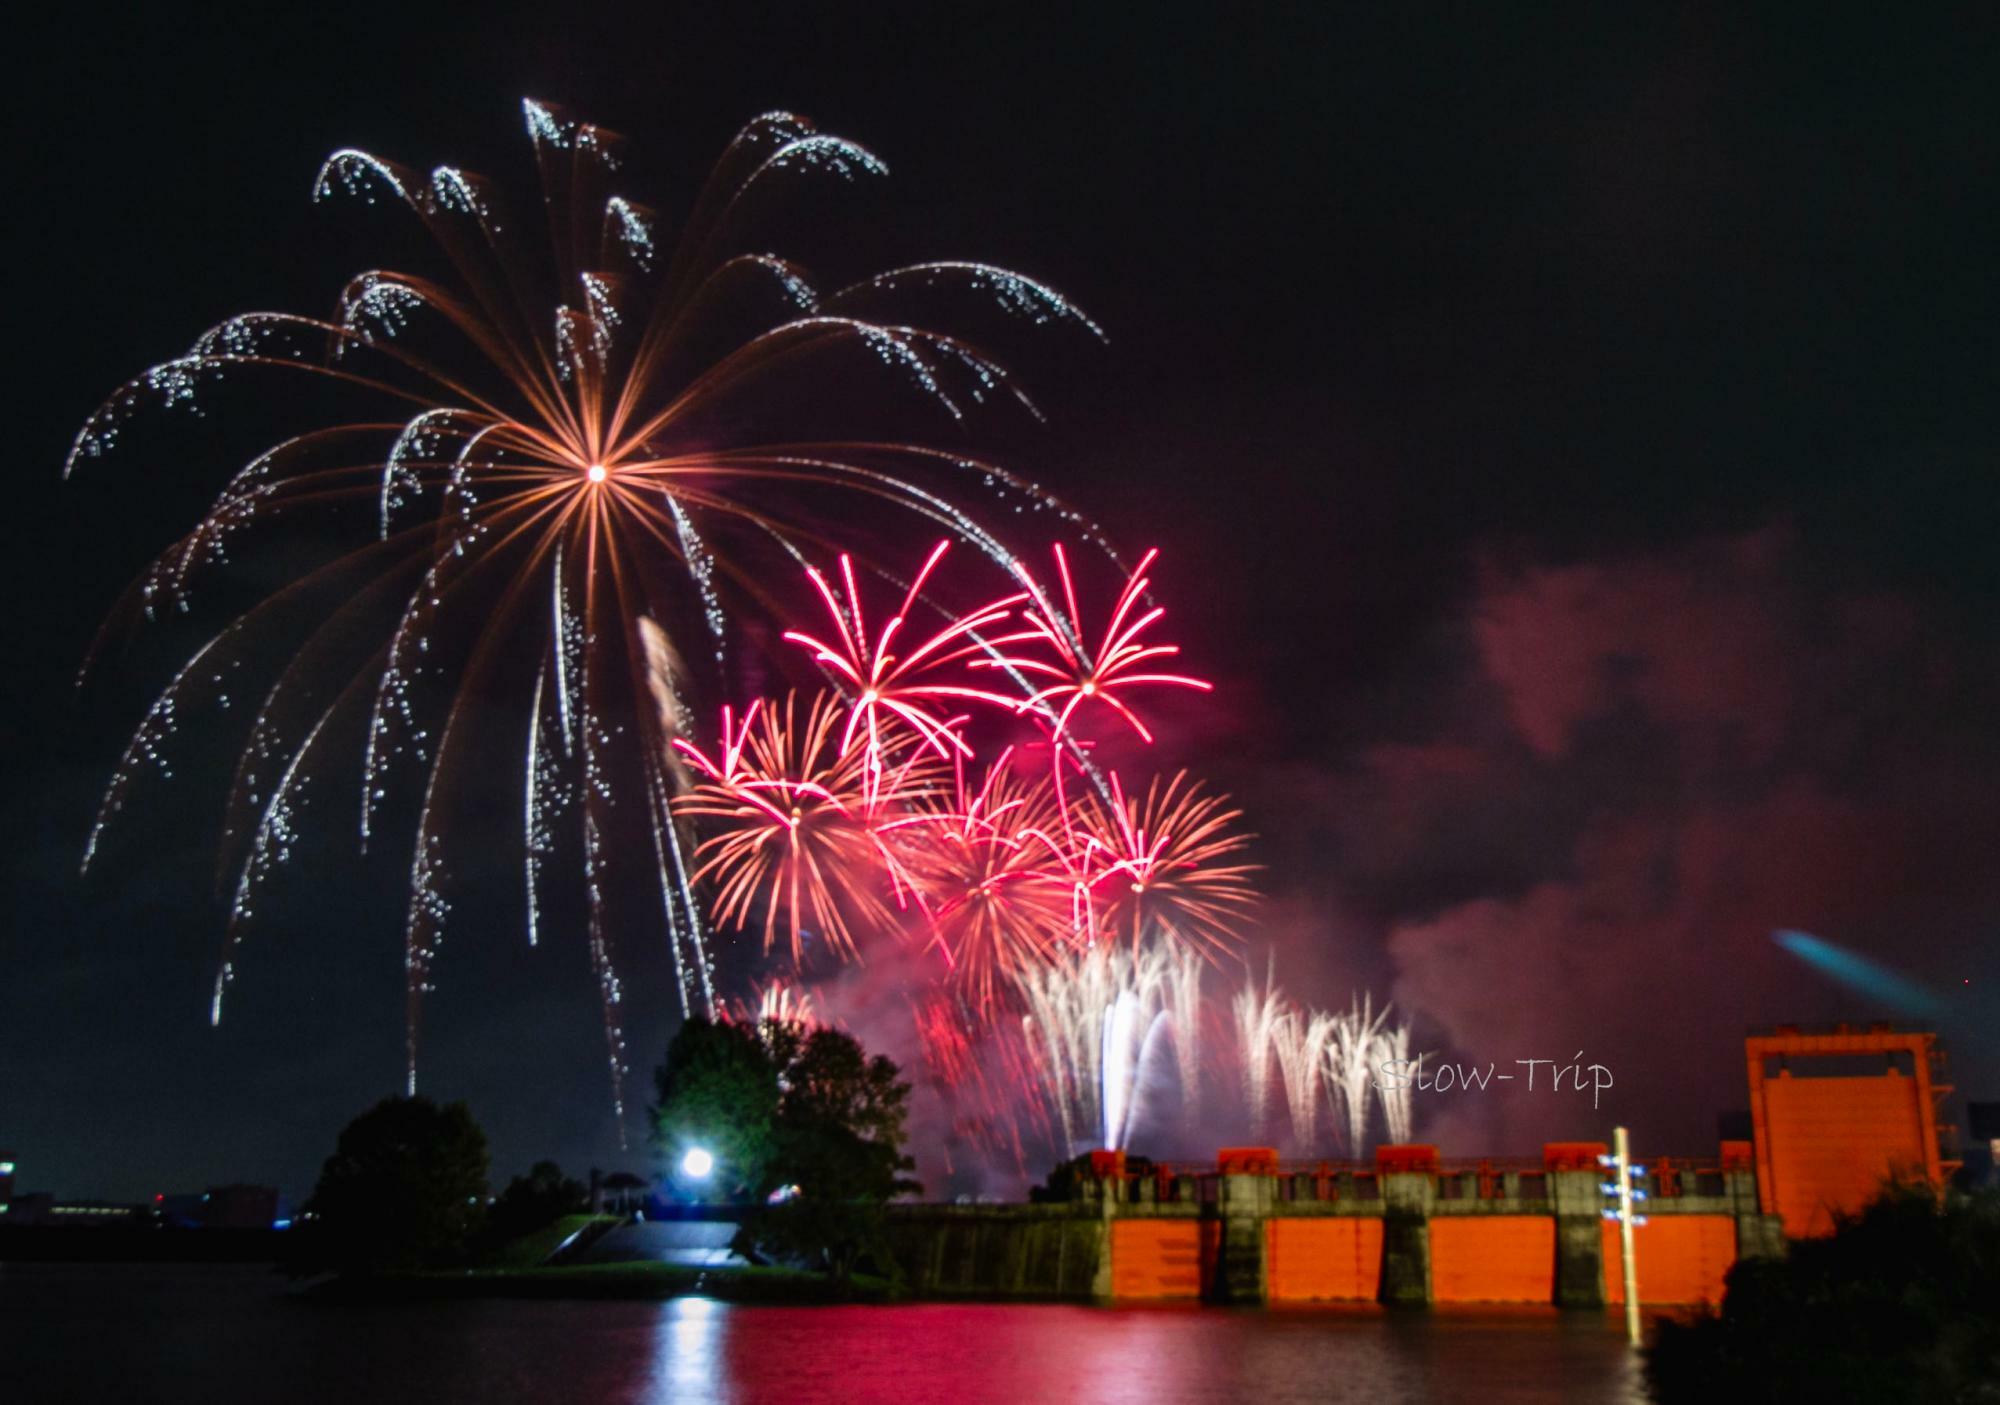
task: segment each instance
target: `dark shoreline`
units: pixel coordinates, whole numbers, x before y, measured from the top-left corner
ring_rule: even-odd
[[[79,1228],[55,1225],[0,1225],[0,1262],[73,1263],[259,1263],[280,1265],[291,1257],[299,1241],[294,1232],[264,1229],[177,1229],[140,1225]]]
[[[331,1277],[306,1289],[302,1295],[315,1300],[346,1303],[400,1302],[484,1298],[661,1300],[682,1296],[698,1296],[741,1304],[826,1305],[877,1304],[900,1300],[885,1281],[867,1278],[842,1287],[818,1275],[780,1269],[744,1268],[700,1268],[658,1263],[613,1263],[571,1267],[520,1269],[474,1269],[356,1278]]]

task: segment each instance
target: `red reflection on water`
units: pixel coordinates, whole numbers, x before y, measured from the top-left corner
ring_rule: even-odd
[[[923,1304],[893,1307],[738,1307],[682,1299],[662,1306],[646,1401],[739,1405],[852,1400],[887,1405],[982,1405],[986,1402],[1088,1401],[1093,1405],[1169,1405],[1181,1401],[1322,1401],[1389,1402],[1470,1399],[1499,1405],[1640,1400],[1629,1354],[1603,1320],[1549,1312],[1392,1315],[1371,1307],[1242,1312],[1215,1309]]]

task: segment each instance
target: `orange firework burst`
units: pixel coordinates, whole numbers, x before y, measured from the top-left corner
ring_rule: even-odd
[[[1098,933],[1136,949],[1146,939],[1165,939],[1202,951],[1225,948],[1257,896],[1248,881],[1257,866],[1234,860],[1248,845],[1248,836],[1233,827],[1242,815],[1223,796],[1206,793],[1182,771],[1164,782],[1155,777],[1143,797],[1127,796],[1117,775],[1110,777],[1110,804],[1092,796],[1075,806],[1076,831],[1092,917]]]
[[[345,194],[406,205],[441,249],[449,277],[371,270],[350,281],[330,319],[257,312],[222,322],[185,353],[121,387],[82,427],[65,470],[101,459],[145,407],[195,409],[219,381],[302,374],[324,389],[327,418],[259,452],[227,484],[206,516],[141,578],[129,603],[147,616],[186,608],[191,586],[257,526],[354,503],[370,508],[379,539],[315,568],[220,629],[175,676],[142,721],[109,784],[85,863],[144,772],[161,769],[176,722],[204,705],[240,703],[249,661],[288,648],[292,659],[254,707],[230,800],[223,857],[234,900],[212,1011],[215,1019],[265,882],[293,847],[295,822],[320,755],[364,721],[359,816],[364,846],[392,813],[400,773],[418,805],[405,929],[410,1080],[414,1088],[417,1024],[449,912],[446,851],[458,774],[475,763],[466,698],[519,688],[526,899],[530,941],[563,821],[574,823],[615,1087],[623,1061],[615,932],[603,909],[614,870],[657,871],[684,1009],[716,1010],[708,952],[670,805],[681,780],[666,763],[679,728],[679,702],[654,665],[689,651],[640,645],[639,620],[659,621],[663,640],[711,634],[719,665],[728,607],[771,604],[759,582],[824,545],[824,524],[857,507],[894,509],[976,547],[1005,570],[1016,556],[956,501],[968,486],[1048,506],[1054,500],[992,465],[914,443],[827,441],[815,415],[884,379],[960,421],[981,401],[1025,398],[985,351],[894,310],[954,287],[1023,322],[1098,329],[1054,290],[1005,270],[972,263],[919,263],[826,292],[756,232],[789,182],[871,180],[887,170],[869,151],[782,112],[758,118],[737,135],[669,246],[652,211],[612,189],[623,166],[619,137],[533,100],[524,104],[547,220],[507,208],[496,186],[455,166],[422,173],[356,150],[338,151],[319,172],[315,198]]]
[[[716,890],[711,914],[717,923],[748,928],[762,911],[763,945],[769,951],[783,919],[794,963],[805,960],[808,928],[835,954],[849,958],[859,951],[855,925],[865,932],[890,928],[895,919],[882,893],[888,856],[876,827],[931,785],[933,768],[907,740],[893,741],[882,782],[871,785],[865,752],[840,746],[841,708],[836,696],[816,694],[801,724],[793,694],[780,705],[753,704],[737,725],[725,710],[721,746],[713,758],[682,738],[675,745],[704,780],[672,803],[676,816],[710,821],[721,830],[698,847],[695,881],[711,880]]]
[[[977,791],[968,790],[961,765],[955,795],[919,807],[917,814],[885,828],[892,848],[908,850],[908,863],[922,901],[924,929],[948,962],[951,981],[977,1009],[989,1010],[1026,964],[1044,959],[1073,933],[1071,892],[1048,839],[1058,829],[1056,796],[1046,777],[1023,782],[1012,767],[1012,752],[1004,752],[986,770]]]

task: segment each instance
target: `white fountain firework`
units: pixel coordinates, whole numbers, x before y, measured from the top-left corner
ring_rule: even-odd
[[[1271,969],[1267,967],[1266,980],[1261,991],[1252,979],[1231,1003],[1242,1066],[1244,1090],[1253,1137],[1262,1135],[1268,1120],[1270,1073],[1277,1031],[1285,1016],[1285,1000],[1273,983]]]
[[[1404,1077],[1377,1086],[1391,1143],[1408,1143],[1412,1134],[1411,1088],[1415,1077]],[[1423,1055],[1410,1055],[1410,1026],[1404,1024],[1389,1028],[1376,1036],[1371,1057],[1377,1068],[1391,1061],[1408,1075],[1420,1072]]]
[[[1379,1015],[1372,1010],[1372,997],[1364,994],[1343,1014],[1335,1016],[1331,1040],[1327,1048],[1329,1079],[1345,1117],[1348,1153],[1359,1158],[1366,1150],[1371,1095],[1376,1082],[1372,1065],[1377,1040],[1387,1016],[1387,1007]]]
[[[1272,1045],[1283,1083],[1294,1145],[1301,1151],[1310,1151],[1316,1145],[1319,1113],[1323,1100],[1329,1100],[1328,1052],[1339,1018],[1316,1010],[1295,1009],[1286,1011],[1273,1031]]]
[[[1199,1117],[1201,1102],[1201,1064],[1200,1033],[1202,1021],[1202,974],[1206,961],[1198,951],[1182,948],[1178,952],[1168,985],[1168,997],[1172,1020],[1172,1032],[1184,1123],[1192,1129]]]
[[[1095,1136],[1097,1147],[1123,1149],[1145,1109],[1143,1095],[1162,1056],[1160,1045],[1172,1033],[1178,1035],[1175,1011],[1186,1007],[1182,986],[1189,973],[1170,948],[1158,943],[1135,951],[1106,946],[1090,947],[1029,971],[1021,981],[1027,1039],[1043,1075],[1042,1092],[1068,1149],[1078,1150],[1080,1137]]]

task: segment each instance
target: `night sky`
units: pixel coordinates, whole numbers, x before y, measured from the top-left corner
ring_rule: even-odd
[[[346,278],[385,255],[351,216],[307,199],[319,160],[339,145],[523,179],[518,98],[552,98],[634,140],[645,196],[672,210],[745,119],[784,106],[880,152],[894,176],[872,199],[888,253],[991,260],[1052,281],[1107,328],[1104,352],[1013,362],[1049,409],[1048,428],[1008,440],[1008,460],[1087,508],[1126,546],[1164,548],[1157,583],[1187,655],[1220,683],[1212,704],[1173,712],[1161,746],[1233,791],[1248,812],[1271,900],[1251,955],[1273,946],[1286,987],[1324,1005],[1366,988],[1415,1015],[1419,1044],[1477,1064],[1584,1054],[1619,1079],[1601,1112],[1527,1094],[1419,1103],[1419,1132],[1456,1153],[1520,1151],[1629,1120],[1642,1149],[1708,1150],[1716,1112],[1744,1103],[1739,1037],[1749,1025],[1897,1014],[1825,982],[1767,939],[1795,927],[1890,963],[1939,992],[1960,1090],[2000,1100],[2000,770],[1995,466],[2000,24],[1990,13],[1722,6],[1646,16],[1598,6],[1540,23],[1433,5],[1031,8],[981,5],[479,6],[451,16],[415,4],[306,6],[285,19],[209,6],[72,15],[14,48],[8,380],[13,449],[5,862],[11,915],[0,981],[0,1145],[20,1159],[22,1187],[125,1197],[243,1179],[306,1191],[341,1122],[401,1081],[401,860],[354,858],[346,829],[327,821],[244,954],[228,1022],[206,1022],[223,914],[211,891],[220,778],[196,765],[138,802],[102,870],[75,875],[97,792],[174,653],[139,649],[70,687],[96,624],[127,581],[198,513],[238,460],[116,458],[59,483],[67,442],[105,392],[236,310],[326,311]],[[449,947],[428,1018],[426,1091],[471,1100],[504,1176],[547,1154],[573,1168],[645,1164],[616,1146],[592,985],[580,938],[528,949],[502,903]],[[672,1031],[663,969],[632,973],[637,1087]]]

